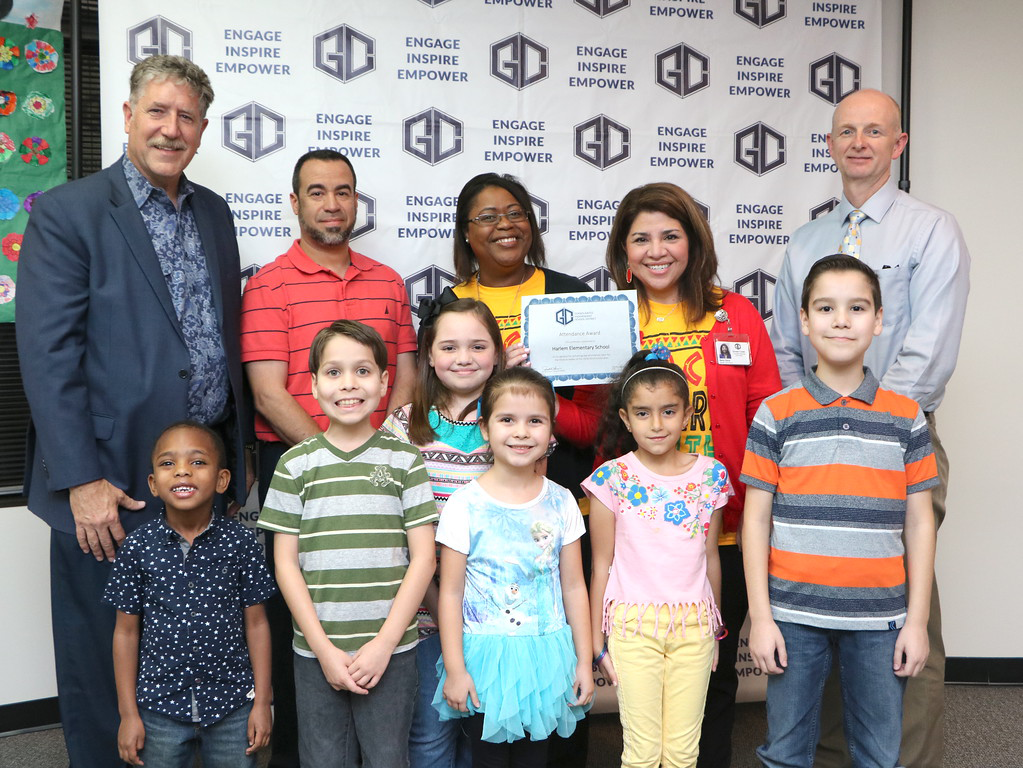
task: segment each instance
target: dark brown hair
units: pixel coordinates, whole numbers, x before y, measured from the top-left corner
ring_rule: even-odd
[[[451,395],[439,379],[434,368],[430,363],[430,351],[437,335],[437,328],[442,317],[449,313],[462,312],[473,314],[485,328],[495,347],[495,361],[494,375],[504,369],[505,356],[501,334],[496,320],[486,304],[471,298],[463,298],[443,305],[431,323],[425,326],[420,346],[416,384],[409,414],[409,438],[413,445],[421,446],[432,442],[437,436],[429,418],[431,406],[441,410],[447,405]],[[465,419],[467,412],[457,415],[458,420]]]
[[[687,321],[694,323],[720,307],[720,295],[716,289],[717,277],[717,259],[710,227],[702,211],[690,195],[675,184],[668,183],[652,183],[631,190],[620,203],[612,227],[606,251],[606,266],[619,289],[636,287],[644,312],[649,312],[648,300],[644,284],[637,280],[631,283],[626,279],[628,267],[626,242],[635,219],[641,212],[659,212],[680,222],[688,240],[688,263],[678,282],[678,293]]]
[[[361,322],[350,320],[336,320],[328,326],[323,328],[316,334],[310,347],[309,360],[309,369],[312,374],[316,374],[322,361],[323,352],[328,342],[336,336],[346,336],[370,349],[374,360],[378,366],[381,373],[386,371],[388,362],[386,346],[381,336],[374,328]]]
[[[845,254],[836,254],[822,257],[812,265],[803,283],[801,298],[801,309],[808,313],[811,293],[816,280],[824,273],[836,271],[841,272],[848,271],[859,272],[866,278],[871,290],[875,313],[882,308],[882,299],[879,279],[876,273],[871,267],[855,257]]]
[[[344,162],[348,167],[352,175],[352,180],[353,194],[356,190],[356,173],[352,164],[348,157],[338,151],[330,149],[315,149],[307,152],[298,159],[294,167],[292,178],[292,185],[293,193],[297,196],[300,192],[300,173],[303,166],[310,160],[316,160],[332,162]]]
[[[555,393],[549,380],[534,369],[521,366],[515,366],[494,374],[488,381],[481,396],[481,422],[485,424],[489,419],[500,396],[507,391],[517,394],[535,394],[541,397],[548,406],[552,430],[555,417]]]

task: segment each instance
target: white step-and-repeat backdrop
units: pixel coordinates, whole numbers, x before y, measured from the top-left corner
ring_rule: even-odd
[[[788,238],[798,226],[836,205],[841,183],[824,144],[832,110],[840,98],[859,87],[881,86],[881,1],[813,2],[802,0],[250,0],[242,4],[198,1],[105,0],[100,5],[104,163],[114,162],[125,147],[121,109],[132,64],[156,52],[185,55],[207,70],[216,94],[201,148],[187,174],[225,196],[232,208],[246,275],[286,250],[299,233],[288,198],[294,161],[310,148],[333,147],[350,157],[357,171],[360,206],[354,248],[392,266],[404,276],[412,304],[454,282],[451,249],[456,195],[468,178],[485,171],[509,172],[521,178],[534,198],[551,266],[605,290],[604,249],[617,203],[632,187],[655,180],[678,183],[704,205],[716,239],[722,284],[749,297],[769,322],[774,281]],[[754,675],[745,653],[739,663],[744,682]],[[743,695],[756,695],[756,687],[743,686]]]

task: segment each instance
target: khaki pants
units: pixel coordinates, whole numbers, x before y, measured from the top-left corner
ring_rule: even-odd
[[[638,608],[618,606],[608,640],[609,652],[618,677],[617,691],[623,734],[623,749],[621,764],[623,768],[690,768],[696,765],[704,706],[710,673],[715,641],[706,633],[708,618],[704,614],[702,628],[698,623],[695,607],[684,617],[678,615],[672,628],[668,607],[660,608],[658,637],[653,637],[657,610],[648,609],[643,617],[641,633],[636,633]],[[624,638],[622,630],[623,613],[625,624]]]
[[[925,667],[918,676],[908,680],[903,703],[903,733],[900,757],[900,764],[906,768],[939,768],[943,765],[944,745],[944,701],[945,653],[941,630],[941,618],[938,588],[935,580],[932,587],[928,632],[930,651]],[[842,730],[842,710],[837,671],[833,669],[825,688],[821,713],[821,734],[814,764],[816,768],[847,768],[852,765]],[[936,431],[934,413],[926,415],[935,454],[940,484],[931,490],[936,526],[940,526],[944,518],[949,469],[948,458]]]

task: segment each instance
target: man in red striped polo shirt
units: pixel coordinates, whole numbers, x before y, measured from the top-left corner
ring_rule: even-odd
[[[262,268],[246,285],[242,306],[242,359],[254,396],[259,447],[259,493],[261,506],[278,460],[289,447],[325,429],[328,422],[311,391],[309,348],[315,333],[337,319],[355,319],[375,328],[385,340],[388,354],[388,388],[370,422],[378,428],[389,411],[410,401],[415,377],[416,336],[404,283],[396,271],[351,249],[348,242],[356,220],[357,201],[356,176],[349,159],[334,150],[321,149],[308,152],[297,161],[292,178],[291,204],[298,219],[301,237],[284,254]],[[275,725],[271,766],[282,768],[298,765],[290,643],[291,619],[279,595],[266,605],[273,636],[274,659]],[[267,534],[267,557],[273,568],[273,539]]]

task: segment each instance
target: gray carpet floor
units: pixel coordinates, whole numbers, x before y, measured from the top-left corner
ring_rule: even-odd
[[[1023,686],[973,686],[955,685],[946,687],[946,768],[1023,768]],[[66,768],[67,760],[61,729],[50,729],[0,738],[0,768]],[[739,704],[733,740],[734,753],[733,768],[759,768],[753,750],[761,742],[765,729],[765,712],[762,704]],[[591,724],[588,768],[612,768],[617,766],[622,743],[619,723],[615,715],[594,716]]]

